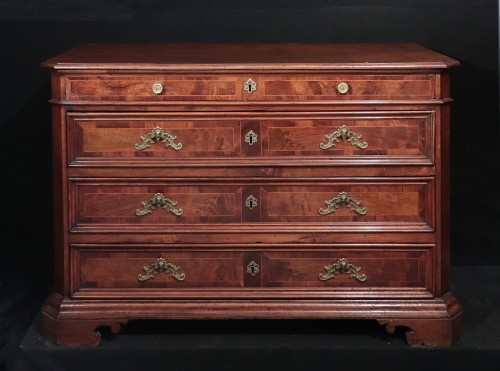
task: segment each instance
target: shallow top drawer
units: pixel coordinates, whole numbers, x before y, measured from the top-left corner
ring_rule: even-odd
[[[398,100],[429,100],[435,98],[435,74],[390,74],[370,75],[344,74],[254,74],[247,74],[91,74],[73,74],[65,76],[62,100],[71,101],[91,101],[147,102],[178,101],[340,101],[368,100],[373,101]]]
[[[93,74],[83,75],[73,75],[65,77],[65,100],[76,101],[161,101],[165,100],[174,101],[196,100],[194,101],[218,100],[233,101],[241,98],[241,76],[207,75],[151,75],[119,74],[109,75]]]
[[[352,74],[340,75],[305,75],[267,76],[261,78],[264,99],[268,101],[278,101],[289,100],[294,101],[307,100],[330,100],[335,101],[368,100],[372,101],[381,100],[419,100],[434,99],[435,76],[427,74],[379,75]]]

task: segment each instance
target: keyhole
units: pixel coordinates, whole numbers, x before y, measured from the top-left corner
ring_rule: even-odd
[[[251,210],[257,206],[257,199],[252,195],[251,195],[246,199],[245,204],[245,206]]]
[[[252,79],[248,79],[244,84],[244,90],[248,92],[250,94],[257,90],[256,89],[256,84]]]
[[[260,269],[259,270],[259,266],[256,262],[252,261],[247,265],[247,273],[252,274],[250,275],[254,276],[259,273]]]
[[[245,142],[249,144],[249,145],[253,145],[253,144],[257,143],[257,138],[258,140],[257,134],[255,134],[251,129],[245,136]]]

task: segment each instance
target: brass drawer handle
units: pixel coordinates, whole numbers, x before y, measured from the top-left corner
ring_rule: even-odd
[[[250,77],[244,84],[243,90],[249,93],[250,94],[257,90],[257,85],[255,81],[253,81]]]
[[[346,258],[342,258],[333,264],[325,267],[324,268],[327,273],[325,274],[319,274],[318,278],[322,281],[326,281],[334,278],[335,275],[346,274],[351,274],[351,278],[353,278],[360,282],[364,282],[367,278],[366,274],[361,274],[357,273],[363,268],[351,264]]]
[[[170,273],[170,277],[175,279],[181,281],[185,280],[185,274],[178,272],[180,268],[179,266],[176,266],[162,258],[159,258],[152,264],[143,268],[145,275],[139,274],[137,276],[138,281],[144,281],[152,279],[159,273]]]
[[[328,141],[326,144],[322,143],[319,144],[320,148],[324,150],[331,148],[335,148],[336,146],[334,142],[339,143],[341,139],[352,142],[352,146],[360,149],[364,149],[368,147],[368,142],[359,142],[363,135],[359,135],[351,131],[346,125],[342,125],[338,130],[330,134],[325,135],[325,137]]]
[[[158,95],[162,93],[164,89],[163,85],[161,83],[157,82],[155,83],[153,83],[152,88],[153,93]]]
[[[338,84],[337,89],[338,93],[339,93],[343,95],[347,94],[347,93],[349,90],[349,86],[346,82],[342,82]]]
[[[160,207],[164,208],[167,212],[171,213],[176,216],[180,216],[183,214],[183,210],[180,208],[175,210],[176,202],[164,196],[160,193],[156,193],[151,199],[146,201],[142,201],[141,203],[143,210],[136,209],[136,216],[144,216],[151,213],[155,208]]]
[[[345,192],[341,192],[335,197],[329,200],[325,200],[324,202],[327,206],[326,210],[321,208],[319,210],[319,214],[323,215],[327,215],[335,212],[335,209],[338,209],[343,206],[346,207],[351,207],[351,211],[360,215],[366,215],[367,209],[360,206],[361,202],[353,198]]]
[[[137,150],[143,150],[147,148],[151,147],[151,145],[161,141],[162,142],[166,143],[165,146],[167,148],[171,148],[178,151],[182,149],[182,143],[173,143],[177,138],[176,136],[169,133],[165,131],[160,127],[156,127],[149,132],[149,133],[145,135],[141,135],[140,138],[142,140],[142,144],[135,144],[134,147]]]

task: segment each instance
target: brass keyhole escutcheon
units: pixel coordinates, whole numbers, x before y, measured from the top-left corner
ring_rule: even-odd
[[[257,200],[253,195],[249,195],[251,196],[248,196],[245,202],[245,206],[251,210],[257,207]]]
[[[247,273],[252,274],[250,275],[254,276],[259,273],[260,269],[259,265],[256,262],[252,261],[247,265]]]
[[[253,145],[253,144],[257,143],[258,139],[258,135],[251,130],[245,135],[245,142],[249,144],[249,145]]]
[[[256,82],[251,79],[248,79],[244,84],[243,90],[249,93],[250,94],[257,90],[257,86]]]

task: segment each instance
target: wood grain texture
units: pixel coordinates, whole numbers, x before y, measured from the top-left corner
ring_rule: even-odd
[[[170,70],[183,72],[190,69],[210,71],[216,70],[283,69],[301,69],[306,71],[335,69],[340,70],[375,70],[398,69],[406,70],[423,69],[444,69],[458,66],[459,62],[447,56],[415,44],[210,44],[96,44],[78,46],[42,63],[42,67],[60,70],[94,70],[98,69],[127,70]]]
[[[435,76],[431,74],[425,75],[364,75],[360,76],[344,75],[308,75],[302,76],[283,74],[277,75],[257,74],[243,75],[219,75],[193,74],[178,76],[149,74],[139,75],[120,74],[119,76],[99,75],[72,75],[67,78],[62,98],[67,101],[119,101],[200,101],[287,101],[328,100],[332,101],[365,100],[395,100],[414,99],[429,100],[435,98]],[[250,79],[256,83],[256,90],[251,93],[244,90],[244,83]],[[339,93],[337,88],[340,83],[346,83],[349,87],[346,94]],[[162,84],[163,89],[160,94],[152,91],[153,84]]]
[[[434,161],[433,137],[435,116],[433,112],[402,112],[397,116],[392,112],[375,113],[367,111],[348,114],[326,115],[307,113],[295,117],[283,113],[273,116],[257,113],[248,117],[220,115],[205,118],[199,115],[120,114],[83,114],[69,113],[68,139],[71,165],[77,165],[88,160],[103,166],[112,161],[147,166],[155,165],[163,158],[170,158],[169,164],[178,159],[204,159],[226,163],[228,157],[245,159],[251,156],[255,161],[273,157],[273,161],[281,160],[288,164],[290,160],[304,157],[324,160],[334,158],[347,164],[357,161],[383,161],[389,162],[408,161],[428,165]],[[148,143],[148,148],[138,150],[134,147],[143,143],[141,137],[149,134],[156,127],[177,138],[171,143],[183,145],[181,149],[174,149],[160,139]],[[319,146],[329,144],[326,136],[336,132],[345,125],[352,133],[361,137],[357,142],[367,145],[364,149],[353,145],[352,137],[332,142],[329,148],[323,149]],[[257,135],[257,143],[251,145],[245,142],[245,135],[251,131]]]
[[[433,178],[393,179],[376,182],[370,179],[363,181],[341,181],[298,183],[294,182],[270,183],[212,183],[173,181],[166,179],[157,179],[145,180],[129,178],[125,181],[105,182],[95,179],[70,180],[70,197],[74,204],[74,211],[70,224],[72,229],[84,226],[89,230],[94,226],[98,228],[109,226],[124,230],[142,225],[156,226],[162,228],[166,225],[210,224],[219,223],[275,223],[275,227],[286,227],[285,223],[314,223],[318,225],[327,224],[333,231],[338,224],[349,222],[367,231],[388,227],[394,230],[403,229],[409,225],[419,225],[432,230],[434,225],[433,210]],[[137,212],[144,210],[142,203],[150,200],[158,193],[176,202],[175,210],[182,210],[182,215],[177,215],[162,207],[151,209],[149,214],[138,217]],[[327,202],[337,197],[341,192],[346,192],[351,197],[360,202],[360,207],[366,209],[366,213],[361,215],[352,210],[352,206],[342,205],[325,215],[320,214],[320,210],[328,210]],[[252,209],[246,206],[246,200],[251,194],[258,202]]]
[[[288,300],[157,300],[150,299],[139,302],[134,300],[71,300],[52,293],[42,312],[42,323],[46,336],[56,343],[64,345],[97,345],[101,337],[93,331],[91,327],[109,326],[118,332],[120,323],[126,324],[128,319],[236,319],[364,319],[373,319],[385,326],[391,334],[397,325],[409,328],[406,339],[410,345],[442,346],[452,346],[459,339],[462,332],[462,321],[461,310],[456,298],[450,294],[440,297],[425,299],[394,299],[374,300],[366,299],[336,300],[329,299],[292,301]],[[82,313],[87,317],[93,319],[85,319]]]
[[[414,44],[294,44],[278,45],[183,44],[131,45],[81,45],[41,64],[51,72],[53,123],[54,224],[55,287],[42,309],[43,335],[59,345],[97,345],[100,340],[99,327],[108,326],[115,332],[130,319],[374,319],[392,333],[398,325],[408,328],[407,340],[410,345],[451,345],[460,338],[462,322],[461,306],[449,291],[449,227],[450,69],[459,65],[457,60]],[[359,269],[359,276],[344,266],[327,278],[323,275],[343,259]],[[357,208],[343,198],[334,209],[319,213],[342,193],[359,203]],[[246,80],[253,79],[256,91],[244,90]],[[162,91],[153,92],[154,83],[162,83]],[[161,198],[152,199],[158,193],[174,202],[170,204]],[[172,276],[172,266],[185,276]],[[341,83],[348,85],[345,93],[338,90]]]
[[[247,288],[276,288],[280,296],[310,298],[320,295],[355,297],[374,290],[389,289],[403,293],[409,290],[418,289],[429,294],[432,286],[431,278],[433,246],[408,245],[404,247],[387,245],[378,249],[371,249],[364,246],[337,246],[334,252],[314,249],[290,250],[285,247],[267,246],[265,250],[236,248],[202,249],[195,247],[173,248],[165,244],[161,249],[156,245],[78,245],[72,245],[72,297],[100,297],[104,295],[116,297],[163,298],[212,296],[216,298],[227,297],[269,297],[269,292],[255,291],[249,295]],[[357,281],[346,271],[327,280],[319,280],[319,274],[326,275],[325,267],[334,264],[343,258],[361,268],[359,273],[368,276],[364,282]],[[182,281],[171,277],[172,271],[160,272],[146,280],[138,280],[138,274],[145,275],[144,267],[151,267],[159,257],[179,268],[177,272],[185,276]],[[246,269],[251,262],[257,263],[258,270],[251,273]],[[318,294],[322,289],[325,294]]]

